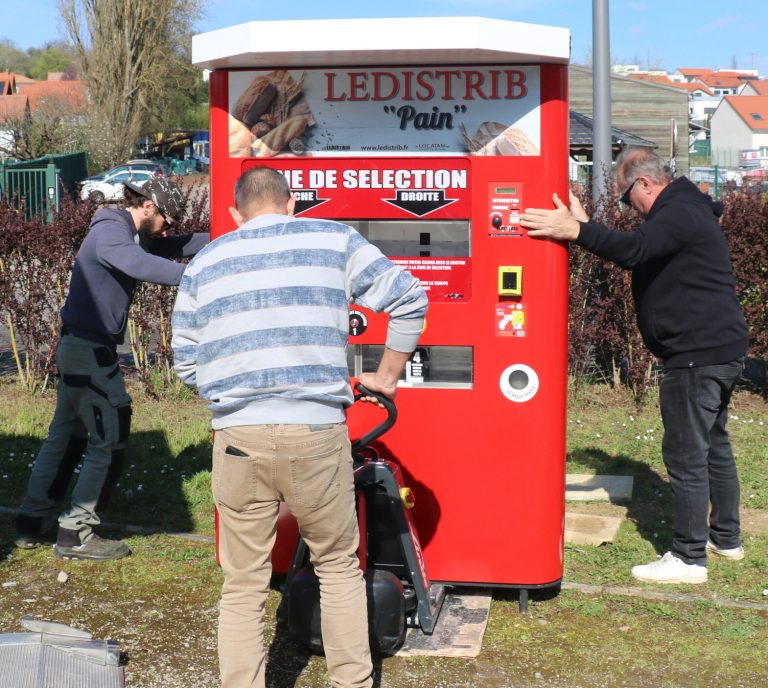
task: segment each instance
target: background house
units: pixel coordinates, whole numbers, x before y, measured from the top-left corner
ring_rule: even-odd
[[[752,80],[745,83],[739,95],[746,96],[768,96],[768,80]]]
[[[24,159],[48,153],[45,149],[37,151],[33,149],[35,141],[51,140],[50,137],[82,122],[88,106],[86,90],[83,82],[75,80],[55,80],[38,81],[17,74],[0,72],[0,160],[9,158]],[[38,135],[30,135],[31,127],[37,127]]]
[[[693,83],[698,83],[702,84],[708,88],[717,96],[737,95],[745,83],[741,77],[728,74],[724,74],[721,72],[713,72],[715,73],[706,74],[702,76]]]
[[[721,90],[716,95],[736,95],[745,82],[759,78],[757,70],[749,69],[714,70],[706,68],[679,68],[669,76],[674,81],[679,81],[691,83],[702,83],[710,88]]]
[[[12,95],[16,93],[16,78],[14,73],[0,72],[0,96]]]
[[[725,96],[711,118],[711,140],[713,164],[727,167],[752,166],[756,164],[768,170],[768,95],[762,96]],[[754,155],[744,156],[746,151],[751,151]]]

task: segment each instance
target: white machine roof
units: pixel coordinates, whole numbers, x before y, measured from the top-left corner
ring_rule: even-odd
[[[351,65],[355,66],[413,64],[549,63],[567,64],[570,54],[570,32],[564,28],[477,17],[438,17],[426,18],[253,21],[193,36],[191,62],[204,69]]]

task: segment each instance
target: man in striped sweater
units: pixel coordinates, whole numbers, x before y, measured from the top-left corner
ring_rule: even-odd
[[[346,358],[349,302],[390,314],[386,346],[377,370],[360,376],[366,387],[394,399],[397,381],[421,333],[428,300],[417,280],[387,259],[350,226],[331,221],[292,218],[295,202],[284,175],[263,166],[246,171],[235,185],[236,208],[229,209],[239,229],[212,241],[186,268],[173,313],[173,345],[176,373],[210,402],[214,430],[212,490],[219,515],[219,557],[224,575],[219,621],[219,659],[223,688],[264,687],[263,613],[271,576],[271,556],[280,502],[284,500],[297,521],[320,581],[322,635],[331,685],[337,688],[370,687],[372,683],[365,588],[357,557],[358,538],[351,453],[343,409],[353,403]]]

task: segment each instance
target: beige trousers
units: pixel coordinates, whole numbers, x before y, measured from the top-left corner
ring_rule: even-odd
[[[370,688],[372,684],[372,665],[369,645],[365,586],[357,557],[358,535],[350,445],[345,424],[321,425],[263,425],[235,427],[217,431],[214,439],[212,489],[219,516],[219,557],[224,575],[219,620],[218,645],[222,688],[265,688],[264,612],[271,576],[271,554],[275,541],[279,502],[284,501],[297,521],[320,582],[321,626],[330,683],[336,688]]]

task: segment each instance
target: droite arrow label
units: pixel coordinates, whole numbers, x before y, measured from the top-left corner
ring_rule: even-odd
[[[327,202],[331,199],[328,198],[324,199],[318,199],[316,190],[303,190],[291,189],[296,199],[294,215],[298,215],[312,208]]]
[[[430,189],[422,190],[397,190],[395,199],[382,199],[382,200],[403,210],[415,216],[422,217],[439,209],[455,202],[460,199],[446,199],[444,190]]]

